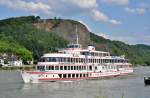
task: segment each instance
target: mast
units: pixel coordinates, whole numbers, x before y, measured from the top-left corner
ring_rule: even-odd
[[[76,44],[80,43],[79,42],[77,29],[77,24],[76,27],[76,38],[77,36],[76,40]]]

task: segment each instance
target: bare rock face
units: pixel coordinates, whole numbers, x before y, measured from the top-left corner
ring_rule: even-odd
[[[41,20],[38,22],[33,24],[37,27],[37,28],[46,30],[47,31],[53,32],[54,33],[61,37],[62,37],[67,40],[71,43],[76,43],[77,33],[79,38],[79,43],[83,45],[83,47],[87,47],[87,45],[91,44],[90,41],[90,33],[86,27],[87,26],[85,26],[79,22],[77,21],[72,20],[56,19],[48,19],[46,20]]]

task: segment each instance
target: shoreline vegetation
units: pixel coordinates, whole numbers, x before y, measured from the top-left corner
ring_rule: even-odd
[[[0,70],[8,70],[12,71],[13,70],[26,71],[31,71],[35,70],[35,65],[24,65],[22,66],[2,66],[1,65]]]

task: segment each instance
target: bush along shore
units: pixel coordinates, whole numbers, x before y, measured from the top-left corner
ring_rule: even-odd
[[[22,66],[2,66],[1,65],[0,70],[16,70],[25,71],[23,70],[27,71],[31,71],[35,70],[35,65],[24,65]]]

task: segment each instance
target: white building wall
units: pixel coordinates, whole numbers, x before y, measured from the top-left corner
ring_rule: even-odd
[[[20,61],[11,61],[9,62],[10,66],[22,66],[23,64],[22,65],[22,60],[18,60]]]
[[[4,60],[2,59],[0,59],[0,64],[3,65],[4,65]]]

